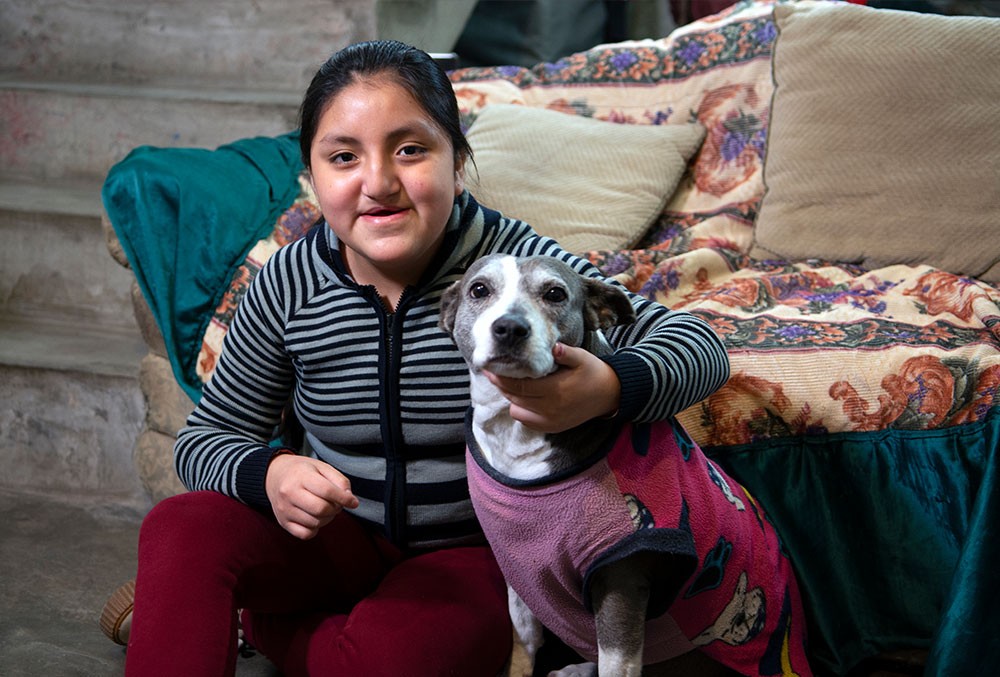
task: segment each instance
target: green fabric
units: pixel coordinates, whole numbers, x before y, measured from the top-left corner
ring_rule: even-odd
[[[234,273],[254,244],[271,233],[279,216],[299,195],[298,176],[303,168],[299,154],[298,131],[274,138],[262,137],[241,140],[215,149],[138,147],[110,170],[101,192],[105,209],[164,338],[175,378],[196,403],[200,397],[201,383],[195,370],[204,332]]]
[[[1000,409],[975,423],[930,431],[892,430],[770,440],[754,444],[705,450],[762,503],[778,530],[794,564],[801,587],[809,625],[810,655],[818,667],[843,675],[862,660],[884,651],[906,647],[930,649],[925,675],[979,675],[983,666],[1000,666],[1000,616],[995,609],[1000,587],[992,571],[1000,554],[1000,499],[997,475]]]

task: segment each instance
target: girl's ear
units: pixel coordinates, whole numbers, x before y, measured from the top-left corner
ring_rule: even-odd
[[[455,196],[459,196],[465,189],[465,171],[466,159],[465,155],[460,154],[456,156],[455,165]]]

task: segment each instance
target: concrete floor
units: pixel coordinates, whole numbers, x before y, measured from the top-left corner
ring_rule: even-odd
[[[101,610],[110,593],[135,575],[137,537],[142,514],[134,509],[92,498],[54,499],[48,496],[0,490],[0,669],[4,677],[39,676],[52,677],[75,676],[98,677],[124,675],[125,649],[109,641],[97,626]],[[260,655],[238,659],[237,677],[275,677],[279,674],[268,660]]]

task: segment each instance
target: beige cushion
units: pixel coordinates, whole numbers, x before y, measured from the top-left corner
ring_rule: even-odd
[[[764,168],[765,195],[756,221],[751,257],[798,260],[812,258],[858,263],[872,268],[893,263],[924,264],[997,282],[1000,276],[1000,19],[944,16],[821,3],[805,2],[774,7],[778,32],[773,57],[774,92]]]
[[[689,159],[697,152],[705,133],[701,125],[689,124],[650,126],[612,123],[550,110],[498,103],[484,107],[467,134],[474,152],[475,164],[465,167],[469,190],[484,205],[531,224],[538,233],[552,237],[570,252],[628,249],[635,244],[658,215],[680,181]]]

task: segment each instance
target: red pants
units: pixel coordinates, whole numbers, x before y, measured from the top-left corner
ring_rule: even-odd
[[[214,492],[190,492],[162,501],[147,515],[140,532],[134,613],[127,654],[127,675],[146,677],[152,675],[234,675],[237,650],[237,609],[245,609],[244,628],[248,641],[272,660],[285,675],[406,676],[429,675],[496,675],[511,652],[511,633],[504,582],[488,547],[454,548],[406,557],[385,540],[373,537],[344,512],[308,541],[298,540],[279,527],[273,518]]]

